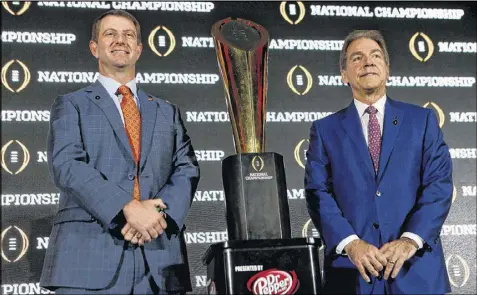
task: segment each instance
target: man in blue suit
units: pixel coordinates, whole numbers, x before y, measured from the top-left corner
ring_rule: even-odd
[[[99,75],[96,83],[75,92],[58,97],[52,106],[48,144],[48,161],[53,180],[61,192],[59,208],[54,220],[41,278],[40,285],[61,294],[157,294],[182,293],[191,289],[186,250],[183,236],[185,228],[184,222],[199,180],[199,168],[190,139],[187,134],[177,106],[148,94],[137,86],[135,80],[135,65],[142,51],[140,25],[134,17],[125,11],[114,10],[105,13],[98,18],[93,25],[90,49],[99,63]]]
[[[435,116],[432,110],[393,100],[386,95],[386,82],[389,76],[389,58],[384,39],[378,31],[354,31],[345,39],[340,58],[340,66],[343,81],[350,86],[354,100],[348,107],[323,119],[314,122],[311,128],[305,178],[306,198],[309,213],[326,246],[324,263],[325,293],[350,294],[441,294],[451,291],[440,237],[440,231],[450,209],[452,194],[452,164],[449,152]]]

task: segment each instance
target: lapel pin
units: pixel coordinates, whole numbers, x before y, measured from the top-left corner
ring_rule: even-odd
[[[148,97],[148,100],[151,101],[153,100],[152,97]]]

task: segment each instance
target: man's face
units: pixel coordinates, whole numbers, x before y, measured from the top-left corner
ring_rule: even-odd
[[[350,84],[353,91],[372,93],[379,89],[384,89],[386,82],[389,77],[389,67],[385,61],[383,52],[377,42],[371,39],[365,38],[361,38],[352,42],[348,48],[346,59],[346,69],[341,72],[343,81]]]
[[[138,44],[136,29],[133,22],[125,17],[110,15],[105,17],[101,20],[99,34],[97,43],[93,41],[90,42],[90,48],[92,53],[99,61],[101,67],[109,69],[114,68],[126,68],[132,66],[134,66],[140,55],[142,50],[142,44]]]

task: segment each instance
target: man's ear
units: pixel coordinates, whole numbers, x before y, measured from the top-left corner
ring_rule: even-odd
[[[96,56],[94,57],[98,58],[98,48],[97,48],[98,46],[96,42],[92,40],[90,40],[89,45],[90,50],[93,56]]]
[[[141,55],[143,49],[143,45],[141,42],[140,44],[138,44],[137,50],[138,60]]]
[[[342,80],[344,84],[348,84],[349,82],[348,76],[347,76],[346,72],[342,70],[341,73]]]

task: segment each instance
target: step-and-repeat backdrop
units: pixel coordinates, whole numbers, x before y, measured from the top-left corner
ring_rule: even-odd
[[[475,3],[359,2],[152,2],[2,2],[1,118],[2,222],[1,228],[2,294],[45,294],[38,286],[45,251],[59,197],[58,191],[50,180],[47,166],[46,141],[51,104],[57,96],[86,86],[96,81],[97,63],[88,48],[92,23],[95,17],[109,9],[125,9],[136,16],[142,27],[144,50],[137,66],[137,81],[146,91],[170,101],[180,107],[201,167],[202,177],[188,217],[186,238],[192,282],[196,294],[206,292],[206,269],[202,263],[202,256],[210,245],[227,239],[223,188],[221,178],[221,160],[234,153],[232,134],[210,30],[214,22],[231,16],[252,20],[267,28],[270,34],[268,103],[266,133],[266,150],[281,153],[285,161],[293,237],[317,236],[306,210],[303,185],[305,155],[311,122],[346,107],[351,101],[351,90],[341,82],[339,68],[339,55],[345,36],[354,29],[381,29],[389,48],[392,75],[387,83],[389,97],[433,109],[436,113],[454,162],[454,198],[450,214],[441,232],[446,254],[446,264],[454,293],[476,294],[476,8]]]

